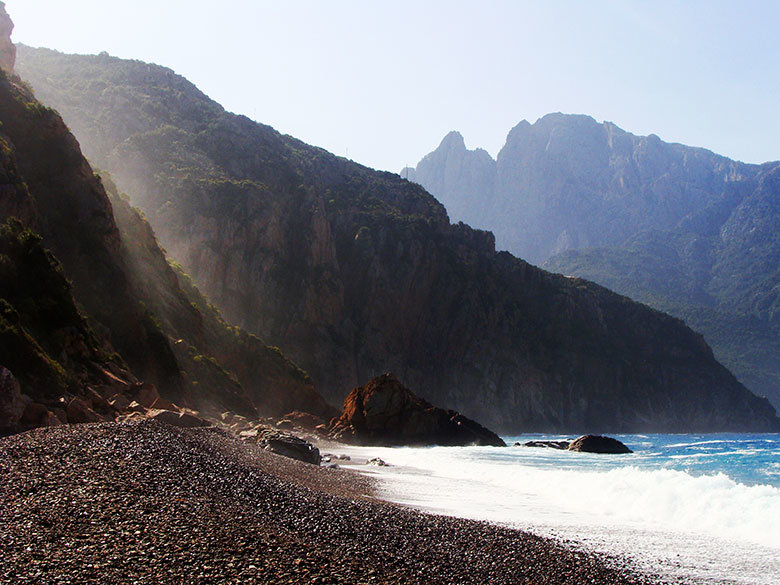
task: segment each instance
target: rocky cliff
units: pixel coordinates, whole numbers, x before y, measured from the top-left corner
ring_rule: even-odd
[[[10,72],[14,70],[15,63],[16,49],[10,37],[14,27],[13,23],[6,11],[4,2],[0,2],[0,68]]]
[[[422,159],[415,169],[405,169],[401,172],[422,185],[441,201],[455,218],[495,232],[498,246],[537,265],[565,250],[621,244],[630,236],[647,229],[671,229],[690,214],[716,203],[728,184],[749,182],[755,177],[758,167],[735,162],[702,149],[665,143],[656,136],[635,136],[608,122],[599,123],[587,116],[550,114],[531,124],[524,120],[510,131],[495,162],[482,150],[468,151],[462,141],[448,135],[437,149]]]
[[[347,390],[383,371],[393,370],[419,395],[500,430],[674,430],[777,429],[779,423],[770,405],[747,391],[715,360],[704,341],[678,321],[588,282],[549,274],[507,253],[496,254],[492,234],[449,223],[445,209],[420,187],[391,174],[373,171],[224,111],[186,81],[161,67],[104,57],[81,57],[23,48],[18,64],[38,92],[60,108],[92,157],[111,171],[117,182],[144,211],[163,245],[229,319],[273,342],[305,368],[331,403],[342,400]]]
[[[422,185],[444,204],[450,217],[477,227],[489,225],[491,221],[490,212],[495,191],[496,173],[496,161],[483,149],[468,150],[460,133],[451,131],[442,141],[437,149],[422,159],[415,168],[404,168],[401,173],[402,177]],[[446,198],[442,198],[439,194],[446,194]]]
[[[495,231],[498,245],[556,272],[587,278],[679,317],[704,334],[717,356],[750,388],[780,404],[780,240],[778,164],[746,165],[697,148],[661,142],[656,136],[634,136],[609,123],[600,124],[588,117],[551,114],[532,124],[523,121],[512,130],[493,167],[478,151],[467,151],[462,140],[450,135],[415,167],[401,172],[430,190],[455,218]],[[478,163],[482,174],[472,171]]]
[[[165,399],[214,414],[227,410],[252,417],[260,413],[278,416],[292,410],[311,409],[324,417],[333,412],[316,393],[308,376],[278,352],[237,328],[229,327],[214,309],[201,300],[193,285],[185,295],[178,276],[168,264],[147,222],[120,197],[109,180],[106,186],[82,155],[78,144],[57,113],[41,104],[16,76],[0,70],[0,220],[9,222],[0,229],[0,306],[0,362],[18,384],[24,403],[36,405],[32,414],[52,412],[79,396],[104,404],[110,392],[141,385],[139,379],[155,384]],[[47,423],[38,419],[22,422],[22,428]],[[62,415],[59,422],[72,422],[75,417]],[[106,191],[107,185],[113,194],[113,204]]]

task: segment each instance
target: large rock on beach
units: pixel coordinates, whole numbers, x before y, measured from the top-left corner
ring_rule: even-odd
[[[294,436],[278,434],[280,435],[267,437],[262,442],[266,450],[280,455],[316,465],[319,465],[321,459],[319,449],[303,439]]]
[[[353,389],[346,399],[341,417],[331,422],[330,438],[342,441],[368,445],[436,445],[459,446],[472,445],[505,446],[503,440],[495,433],[455,411],[436,407],[414,394],[391,374],[384,374],[372,380],[366,385]]]
[[[624,454],[633,452],[624,444],[618,440],[610,437],[594,435],[584,435],[574,440],[568,447],[568,450],[593,453],[614,454]]]
[[[22,416],[19,422],[19,431],[40,427],[57,426],[63,422],[43,404],[35,402],[28,402],[25,406]]]

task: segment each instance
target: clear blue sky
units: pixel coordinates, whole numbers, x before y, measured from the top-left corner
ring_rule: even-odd
[[[71,52],[109,54],[163,64],[185,76],[225,107],[367,165],[396,172],[436,147],[448,130],[460,130],[470,148],[481,146],[495,156],[510,129],[523,118],[532,121],[551,111],[588,114],[599,120],[609,120],[636,134],[657,133],[662,139],[704,147],[750,163],[780,159],[780,1],[680,1],[457,1],[289,0],[267,1],[135,0],[5,0],[15,24],[14,41]]]

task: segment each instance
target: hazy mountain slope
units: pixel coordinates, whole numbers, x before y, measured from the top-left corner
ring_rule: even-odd
[[[111,363],[130,368],[138,378],[154,382],[165,397],[178,403],[214,413],[226,409],[253,416],[258,408],[268,415],[309,407],[320,414],[330,413],[305,374],[279,354],[248,335],[228,328],[217,316],[193,306],[159,248],[151,231],[134,210],[115,196],[113,209],[102,183],[81,154],[79,146],[56,112],[41,105],[18,79],[3,72],[0,76],[0,142],[2,146],[2,191],[0,219],[15,217],[42,234],[44,246],[50,247],[62,264],[47,256],[33,232],[24,230],[22,222],[5,228],[2,260],[7,278],[0,291],[7,304],[2,329],[14,338],[3,344],[0,361],[18,377],[24,392],[35,399],[56,397],[59,392],[78,393]],[[218,354],[226,364],[238,357],[253,364],[254,371],[244,385],[212,358]],[[48,389],[35,381],[36,376],[45,376],[47,363],[56,375]],[[80,309],[75,308],[74,296],[92,322],[89,326]],[[115,223],[114,209],[118,209],[121,229]],[[30,347],[20,358],[21,346]]]
[[[422,159],[415,169],[403,169],[402,174],[430,189],[455,217],[495,231],[498,245],[556,272],[584,277],[679,317],[704,334],[718,357],[758,394],[767,394],[780,408],[780,309],[780,187],[777,183],[778,163],[748,165],[730,160],[702,149],[661,142],[656,136],[634,136],[609,123],[599,124],[588,117],[551,114],[532,124],[522,122],[512,130],[493,167],[480,151],[468,151],[458,133],[450,133],[436,150]],[[479,160],[481,174],[471,172]]]
[[[415,169],[404,169],[401,174],[429,189],[446,207],[462,210],[453,217],[495,231],[498,247],[537,264],[564,250],[619,245],[638,232],[650,229],[671,229],[690,214],[721,203],[722,197],[755,181],[759,167],[732,161],[703,149],[665,143],[656,136],[635,136],[608,122],[600,124],[588,116],[549,114],[533,124],[523,121],[509,132],[505,145],[492,166],[482,150],[468,151],[458,133],[450,133],[437,149],[422,159]],[[468,205],[462,205],[464,190],[468,193]],[[471,180],[465,183],[461,179],[462,174],[470,175]],[[479,163],[480,173],[469,172]]]
[[[234,395],[248,398],[253,408],[263,416],[280,416],[295,410],[310,412],[326,418],[336,413],[315,390],[309,376],[274,348],[268,347],[258,338],[225,322],[215,307],[209,304],[185,273],[170,266],[150,226],[120,195],[111,179],[104,179],[124,245],[124,251],[141,297],[154,314],[160,316],[162,328],[173,342],[173,348],[188,383],[203,403],[227,406],[236,413],[246,409],[239,403],[230,403],[226,398]]]
[[[185,81],[163,68],[110,58],[69,56],[21,47],[18,66],[40,94],[58,106],[93,158],[109,169],[119,185],[143,209],[164,246],[229,318],[279,346],[307,369],[327,397],[335,402],[359,382],[390,369],[427,400],[451,405],[468,416],[504,430],[560,429],[661,430],[770,429],[779,424],[768,403],[750,394],[716,361],[703,340],[678,321],[589,283],[549,274],[505,253],[496,255],[492,235],[449,223],[443,207],[419,187],[390,174],[373,171],[224,111]]]
[[[463,138],[458,132],[450,132],[442,141],[439,147],[420,161],[416,168],[406,168],[401,172],[401,176],[422,185],[443,203],[453,221],[462,221],[476,227],[481,228],[490,224],[492,218],[488,215],[492,204],[495,191],[496,173],[496,161],[483,149],[467,150]],[[437,194],[445,194],[447,198],[442,198]]]

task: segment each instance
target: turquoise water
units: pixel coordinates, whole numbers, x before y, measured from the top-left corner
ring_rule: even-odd
[[[378,456],[391,465],[379,468],[354,467],[379,478],[383,498],[433,513],[490,521],[567,541],[580,547],[626,558],[640,570],[687,583],[758,585],[780,585],[780,435],[732,434],[690,435],[614,435],[636,452],[625,455],[600,455],[511,445],[516,442],[566,439],[572,436],[532,435],[504,438],[510,447],[354,448],[344,449],[356,462]]]
[[[552,465],[572,469],[610,469],[624,466],[627,462],[645,469],[672,469],[689,473],[694,476],[724,474],[735,481],[748,485],[770,485],[780,488],[780,434],[746,434],[668,435],[613,435],[634,451],[629,460],[619,458],[538,458],[539,466]],[[509,446],[517,442],[523,443],[532,440],[557,440],[575,437],[545,435],[524,435],[504,438]],[[506,457],[512,458],[512,454],[507,452]],[[502,458],[498,453],[492,456]]]

